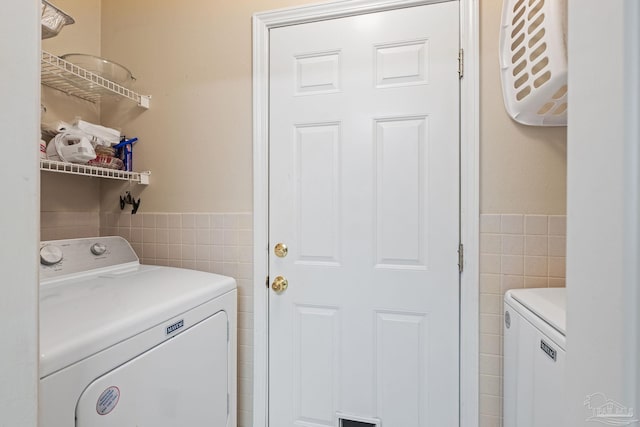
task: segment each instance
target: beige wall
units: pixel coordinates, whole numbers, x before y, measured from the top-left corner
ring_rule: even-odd
[[[564,214],[566,210],[566,127],[532,127],[521,125],[510,119],[505,111],[502,98],[498,52],[498,38],[500,26],[502,0],[481,0],[480,5],[480,119],[481,191],[480,200],[482,213],[521,214]]]
[[[70,15],[75,19],[75,23],[64,27],[62,31],[56,37],[48,39],[42,41],[42,48],[47,51],[57,55],[61,55],[67,53],[80,53],[100,55],[100,47],[101,18],[100,14],[101,0],[55,0],[54,4],[61,9]]]
[[[152,170],[152,184],[142,192],[142,211],[187,212],[239,212],[252,210],[252,178],[251,17],[254,12],[309,2],[303,0],[235,1],[188,0],[178,3],[166,1],[138,0],[110,0],[102,3],[102,52],[104,56],[127,65],[139,79],[138,91],[153,95],[151,109],[122,124],[122,107],[104,109],[103,120],[106,124],[123,126],[128,135],[141,137],[134,151],[134,163],[137,169]],[[111,205],[118,189],[111,184],[103,197],[103,206]]]
[[[251,141],[251,15],[258,11],[307,3],[303,0],[246,2],[191,0],[177,4],[170,2],[112,0],[102,4],[102,54],[129,66],[139,79],[138,90],[153,95],[152,108],[122,125],[123,114],[108,110],[103,116],[104,121],[115,126],[123,126],[129,134],[139,136],[142,140],[136,148],[136,168],[153,170],[152,185],[144,190],[144,211],[245,211],[251,209],[252,174]],[[481,1],[481,212],[486,213],[564,213],[566,193],[566,128],[542,128],[519,125],[508,117],[502,103],[497,52],[501,0]],[[116,195],[107,193],[102,201],[109,204]]]
[[[152,186],[133,189],[143,200],[142,211],[192,212],[234,212],[251,210],[252,204],[251,59],[251,17],[254,12],[309,3],[304,0],[274,0],[255,2],[188,0],[177,5],[172,2],[113,0],[107,1],[62,0],[55,3],[76,18],[76,24],[66,27],[58,37],[43,42],[43,48],[57,54],[69,52],[95,53],[122,63],[131,69],[138,79],[135,90],[153,95],[151,109],[145,112],[124,101],[110,104],[102,110],[102,122],[141,139],[135,150],[134,163],[137,170],[152,170]],[[519,125],[508,117],[502,103],[497,52],[501,0],[480,1],[481,26],[481,212],[486,213],[538,213],[563,214],[566,210],[566,128],[544,128]],[[74,180],[83,197],[70,199],[68,190],[69,180],[48,177],[43,183],[43,210],[96,210],[101,186],[94,180]],[[100,109],[46,89],[42,100],[48,108],[45,120],[72,119],[77,115],[99,122]],[[117,210],[117,196],[126,189],[119,183],[102,183],[102,210]]]

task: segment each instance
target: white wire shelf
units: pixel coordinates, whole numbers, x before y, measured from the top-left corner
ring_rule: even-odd
[[[69,163],[43,159],[40,159],[40,169],[43,171],[54,172],[77,175],[112,179],[129,181],[145,185],[149,184],[150,171],[140,172],[131,172],[78,164]]]
[[[134,101],[141,107],[148,109],[150,105],[150,95],[141,95],[131,90],[75,65],[45,51],[42,51],[41,58],[41,84],[93,103],[99,103],[103,95],[116,95]]]

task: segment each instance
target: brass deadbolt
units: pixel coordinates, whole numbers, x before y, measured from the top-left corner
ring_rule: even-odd
[[[288,248],[286,244],[282,243],[277,243],[274,248],[274,252],[277,257],[283,258],[287,256],[288,252]]]

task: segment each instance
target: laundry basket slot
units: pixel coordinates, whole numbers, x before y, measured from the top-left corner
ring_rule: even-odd
[[[567,115],[567,65],[566,42],[566,0],[504,0],[500,40],[500,62],[504,103],[508,114],[515,120],[526,125],[555,126],[566,125]]]

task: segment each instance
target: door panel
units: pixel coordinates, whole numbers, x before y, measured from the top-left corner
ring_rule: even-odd
[[[337,413],[354,415],[354,419],[379,419],[384,427],[455,426],[458,422],[458,378],[459,276],[456,257],[459,238],[459,155],[458,2],[454,1],[278,28],[270,30],[270,154],[269,263],[270,277],[285,276],[289,285],[283,293],[269,292],[269,418],[271,427],[306,426],[337,426]],[[289,247],[287,256],[274,256],[273,247],[280,242]]]
[[[425,413],[429,403],[423,385],[430,381],[424,369],[427,365],[428,323],[425,315],[419,314],[393,313],[378,312],[376,318],[376,334],[377,350],[376,354],[377,392],[377,406],[379,410],[379,417],[384,420],[384,425],[412,427],[421,425],[419,420],[427,418]],[[396,399],[401,395],[403,399]]]
[[[376,248],[377,268],[403,269],[409,267],[421,269],[427,269],[427,239],[428,233],[425,201],[428,197],[425,177],[428,166],[427,152],[428,144],[428,117],[419,117],[376,120],[375,147],[376,151],[375,188],[376,209],[374,213],[376,229]]]
[[[318,425],[334,425],[335,409],[339,403],[338,397],[340,380],[339,375],[339,328],[340,322],[338,309],[331,307],[296,306],[294,322],[293,370],[299,374],[294,376],[295,380],[293,395],[296,419],[306,421]]]
[[[298,241],[292,242],[298,249],[298,263],[305,263],[311,265],[321,263],[331,263],[335,265],[339,264],[339,215],[340,201],[338,197],[340,184],[339,169],[340,123],[326,123],[301,126],[296,126],[296,143],[295,180],[298,184],[296,197],[297,203],[296,221]]]

